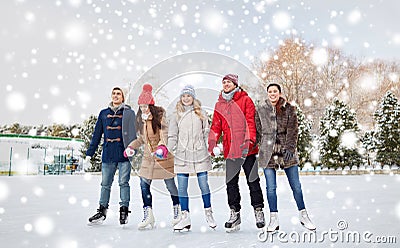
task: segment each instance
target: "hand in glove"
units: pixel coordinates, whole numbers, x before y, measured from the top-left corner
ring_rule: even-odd
[[[285,162],[286,162],[292,159],[294,155],[295,154],[290,151],[286,149],[283,151],[283,157]]]
[[[128,146],[124,151],[123,155],[124,155],[125,158],[134,156],[136,152],[135,151],[132,146]]]
[[[168,152],[168,150],[166,146],[165,145],[161,145],[159,146],[158,146],[154,154],[157,158],[162,159],[163,159],[167,158]]]
[[[246,140],[240,147],[242,151],[242,157],[247,157],[247,156],[249,152],[250,147],[251,149],[252,143],[250,140]]]
[[[91,157],[92,156],[86,156],[83,162],[83,167],[84,171],[88,170],[91,166],[91,161],[90,163]]]

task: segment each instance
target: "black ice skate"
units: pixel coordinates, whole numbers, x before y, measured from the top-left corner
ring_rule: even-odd
[[[255,215],[256,223],[257,228],[261,228],[265,227],[265,220],[263,210],[262,208],[256,208],[254,211]]]
[[[88,225],[99,225],[103,223],[103,222],[106,218],[107,210],[108,209],[101,205],[100,205],[98,210],[97,208],[97,213],[93,215],[93,216],[89,218],[89,222]]]
[[[125,206],[121,206],[120,209],[120,218],[119,220],[121,225],[124,225],[128,223],[128,214],[132,212],[127,209],[129,208]]]
[[[225,228],[227,233],[240,230],[241,219],[240,216],[240,212],[237,212],[233,209],[232,208],[230,214],[230,218],[225,224]]]

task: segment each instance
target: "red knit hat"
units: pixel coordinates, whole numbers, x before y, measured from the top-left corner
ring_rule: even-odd
[[[226,80],[230,80],[231,81],[237,86],[238,86],[238,75],[232,74],[228,74],[224,76],[222,80],[222,81]]]
[[[152,95],[152,86],[149,84],[144,84],[143,86],[143,90],[140,95],[138,99],[138,103],[139,105],[142,104],[154,105],[155,103],[154,99]]]

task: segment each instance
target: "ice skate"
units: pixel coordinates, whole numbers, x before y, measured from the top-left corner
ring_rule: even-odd
[[[174,225],[174,231],[188,231],[191,227],[191,222],[190,215],[188,211],[184,210],[183,212],[182,210],[182,214],[179,222]]]
[[[217,225],[213,217],[212,210],[212,209],[210,206],[209,208],[205,208],[205,212],[206,220],[209,226],[213,229],[215,229]]]
[[[99,225],[103,223],[103,222],[106,218],[107,210],[108,209],[101,205],[100,205],[98,210],[97,208],[97,213],[95,214],[91,217],[89,219],[88,225]]]
[[[270,212],[270,220],[269,224],[267,228],[267,232],[274,233],[279,230],[279,225],[278,212]]]
[[[263,210],[262,208],[256,208],[254,211],[255,215],[256,223],[257,228],[261,228],[265,227],[265,220]]]
[[[299,219],[301,224],[306,228],[311,231],[316,231],[316,227],[311,221],[308,215],[306,210],[304,209],[299,212]]]
[[[127,209],[129,208],[125,206],[121,206],[120,209],[120,218],[119,220],[121,225],[124,225],[128,223],[128,214],[132,212]]]
[[[233,209],[232,208],[230,214],[230,218],[225,224],[225,228],[228,233],[240,230],[241,219],[240,216],[240,212],[237,212]]]
[[[173,215],[172,226],[175,226],[181,219],[181,211],[180,206],[181,205],[177,204],[173,206]]]
[[[149,229],[153,229],[155,224],[155,221],[152,209],[150,206],[148,206],[143,208],[144,213],[144,217],[142,221],[138,225],[138,229],[141,230]]]

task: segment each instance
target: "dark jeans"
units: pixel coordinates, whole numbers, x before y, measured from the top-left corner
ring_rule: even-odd
[[[143,205],[143,207],[152,206],[152,195],[150,189],[150,188],[152,181],[151,179],[147,179],[142,177],[140,177],[140,183],[142,195]],[[168,179],[164,179],[164,182],[170,194],[173,204],[174,205],[180,204],[179,203],[178,191],[173,177]]]
[[[255,210],[255,208],[263,208],[264,206],[263,194],[260,185],[260,181],[258,173],[258,167],[255,163],[256,159],[256,155],[250,155],[243,159],[226,159],[226,183],[227,187],[228,203],[230,208],[236,211],[240,211],[241,207],[240,202],[241,199],[239,189],[239,176],[241,168],[244,170],[248,187],[250,191],[251,204]]]

